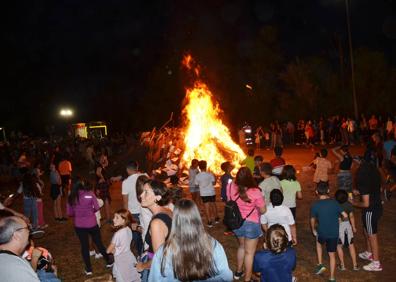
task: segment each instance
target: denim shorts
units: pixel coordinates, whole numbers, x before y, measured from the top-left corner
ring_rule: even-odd
[[[238,229],[233,230],[233,231],[237,238],[238,237],[244,237],[250,239],[255,239],[261,237],[263,233],[262,234],[261,225],[258,223],[249,221],[245,221],[242,226]]]

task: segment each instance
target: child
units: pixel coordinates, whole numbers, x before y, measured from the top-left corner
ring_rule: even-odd
[[[29,243],[26,248],[23,254],[22,253],[22,258],[27,260],[30,264],[32,266],[33,270],[37,272],[37,275],[40,281],[60,282],[61,280],[57,278],[57,268],[54,264],[54,260],[50,252],[46,249],[42,247],[37,247],[32,239],[29,239]]]
[[[272,167],[270,163],[262,163],[260,167],[260,173],[264,180],[259,184],[259,186],[263,194],[266,204],[267,205],[269,205],[270,201],[269,200],[271,191],[275,189],[282,189],[278,177],[272,175]]]
[[[331,169],[332,169],[332,165],[330,161],[326,158],[328,154],[328,153],[327,149],[323,148],[320,152],[320,156],[315,159],[313,163],[316,165],[316,169],[314,175],[313,182],[317,184],[316,185],[320,182],[328,182],[329,179],[328,174]]]
[[[195,180],[195,184],[199,186],[199,188],[201,199],[204,204],[205,210],[205,214],[207,221],[207,227],[213,227],[213,223],[219,223],[219,219],[217,213],[217,208],[215,203],[216,197],[214,186],[216,182],[214,175],[211,173],[206,171],[207,167],[206,161],[200,160],[198,165],[201,172],[196,175]]]
[[[134,282],[141,281],[140,276],[137,271],[135,265],[137,261],[130,249],[132,238],[132,232],[129,226],[130,226],[133,221],[132,215],[128,210],[124,209],[120,209],[114,214],[113,223],[114,230],[116,231],[112,239],[110,244],[107,249],[107,253],[115,254],[114,255],[113,276],[115,277],[116,281],[132,281]]]
[[[284,227],[278,224],[273,224],[268,230],[266,237],[266,245],[269,249],[256,252],[254,258],[253,271],[261,273],[261,281],[295,281],[292,275],[292,273],[296,265],[296,253],[293,247],[288,247],[288,237]]]
[[[92,239],[93,238],[89,237],[89,244],[93,250],[90,251],[90,256],[94,256],[96,258],[94,259],[99,259],[103,257],[100,253],[95,244],[93,244]],[[101,213],[100,209],[104,206],[104,202],[102,199],[98,198],[97,197],[98,207],[99,205],[99,210],[95,212],[95,215],[97,223],[99,228],[101,228]]]
[[[175,175],[173,175],[170,177],[170,181],[171,185],[169,188],[170,192],[171,190],[172,198],[172,203],[175,204],[176,204],[176,202],[183,198],[183,192],[182,188],[178,186],[179,182],[179,178]]]
[[[255,162],[254,159],[254,149],[249,149],[248,152],[248,156],[240,163],[243,165],[249,168],[252,174],[254,173]]]
[[[276,224],[282,225],[286,232],[288,237],[288,241],[290,245],[297,245],[297,235],[295,221],[293,217],[292,213],[288,207],[282,205],[284,198],[282,193],[280,189],[275,189],[271,191],[270,198],[271,204],[267,206],[267,210],[265,214],[261,215],[260,219],[263,230],[267,232],[270,227]]]
[[[311,216],[310,223],[312,232],[316,239],[316,247],[318,263],[314,273],[318,275],[322,273],[326,270],[322,260],[322,244],[326,244],[326,249],[330,259],[330,277],[329,281],[335,281],[335,274],[336,260],[335,253],[337,249],[337,245],[339,236],[339,217],[341,213],[344,219],[348,216],[342,209],[338,202],[329,197],[329,186],[327,182],[318,182],[316,193],[320,197],[311,207]]]
[[[189,188],[192,198],[192,199],[197,205],[199,207],[201,206],[201,202],[199,196],[199,188],[195,183],[195,178],[198,173],[199,173],[198,166],[199,161],[197,159],[193,159],[191,162],[191,165],[189,171]]]
[[[296,219],[296,199],[297,199],[301,200],[303,196],[302,195],[301,187],[300,183],[296,180],[296,172],[295,168],[291,165],[286,165],[283,169],[281,177],[283,179],[280,181],[284,197],[283,205],[289,207],[293,215],[294,219]]]
[[[221,168],[224,173],[221,177],[220,179],[221,183],[221,200],[224,202],[228,201],[227,200],[227,189],[232,181],[233,178],[232,177],[231,172],[233,168],[233,167],[230,162],[226,161],[228,162],[224,162],[221,164]],[[226,227],[226,230],[224,231],[224,235],[227,236],[233,235],[233,232]]]
[[[253,176],[256,181],[257,185],[263,181],[265,179],[261,176],[260,171],[260,167],[263,162],[263,157],[260,155],[258,155],[254,157],[254,162],[255,166],[254,169]]]
[[[350,198],[352,198],[352,176],[351,169],[353,161],[352,157],[349,152],[348,147],[349,146],[343,145],[345,146],[337,147],[332,150],[334,154],[339,160],[340,162],[339,167],[339,171],[337,175],[337,181],[338,189],[346,190]],[[340,148],[340,155],[337,151],[338,148]]]
[[[63,214],[61,204],[61,178],[59,173],[56,169],[56,165],[52,164],[50,166],[50,179],[51,189],[50,193],[54,203],[54,216],[56,221],[61,222],[68,219],[63,217]]]
[[[274,175],[279,176],[281,175],[283,168],[284,167],[286,163],[284,159],[282,157],[283,151],[282,147],[278,146],[275,146],[274,149],[275,158],[270,161],[270,163],[273,169],[272,172]]]
[[[353,263],[353,270],[360,270],[357,264],[355,248],[353,242],[354,235],[353,235],[356,231],[355,222],[353,212],[353,207],[349,201],[348,203],[348,195],[346,191],[340,189],[336,191],[335,197],[337,201],[340,205],[344,212],[348,213],[348,217],[344,219],[341,219],[339,227],[339,239],[337,249],[337,251],[340,262],[339,270],[345,270],[344,256],[343,251],[343,245],[349,248],[350,255]]]

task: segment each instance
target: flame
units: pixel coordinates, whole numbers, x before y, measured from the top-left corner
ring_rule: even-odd
[[[186,90],[185,103],[186,105],[183,110],[185,125],[183,131],[185,136],[184,141],[185,148],[182,160],[182,163],[189,167],[192,159],[204,160],[207,161],[208,169],[216,174],[221,174],[221,163],[227,161],[231,162],[235,168],[239,168],[241,162],[246,156],[242,149],[232,140],[229,130],[223,123],[220,117],[222,112],[212,93],[206,84],[200,80],[199,76],[200,72],[200,68],[194,61],[191,55],[187,55],[182,59],[182,64],[196,76],[194,86]]]

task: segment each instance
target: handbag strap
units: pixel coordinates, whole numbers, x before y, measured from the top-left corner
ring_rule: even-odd
[[[255,207],[253,207],[253,208],[249,213],[244,219],[245,220],[252,214],[255,209]],[[231,188],[231,183],[232,183],[231,181],[228,185],[229,189],[230,200],[232,200],[231,191],[230,192]],[[240,198],[240,194],[238,192],[238,197],[234,200],[235,202]]]
[[[253,207],[253,208],[250,212],[244,219],[245,220],[252,214],[255,209],[255,207]]]

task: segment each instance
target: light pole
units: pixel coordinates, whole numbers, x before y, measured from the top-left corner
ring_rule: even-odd
[[[349,0],[345,0],[346,10],[347,23],[348,35],[349,46],[350,58],[351,69],[352,87],[353,101],[355,118],[356,122],[359,119],[356,92],[355,79],[354,66],[353,51],[351,35],[350,17],[349,8]]]

